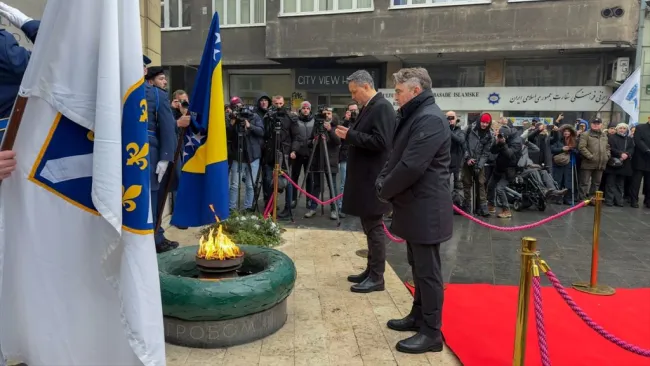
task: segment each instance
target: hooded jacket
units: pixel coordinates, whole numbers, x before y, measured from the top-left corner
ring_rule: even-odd
[[[263,109],[260,105],[260,101],[263,99],[267,99],[268,101],[268,106],[270,106],[271,104],[271,99],[267,93],[262,92],[258,97],[255,104],[255,112],[263,121],[268,109],[268,107]]]
[[[490,155],[490,150],[493,143],[493,139],[491,131],[491,125],[488,125],[485,132],[482,136],[479,132],[481,128],[480,124],[477,120],[466,132],[464,151],[464,161],[466,165],[468,160],[473,159],[477,162],[477,166],[480,170],[484,167]]]
[[[505,138],[505,143],[497,143],[496,140],[491,149],[491,153],[496,154],[495,165],[495,172],[504,173],[510,168],[516,168],[521,157],[523,145],[523,141],[514,128],[503,126],[499,131]]]

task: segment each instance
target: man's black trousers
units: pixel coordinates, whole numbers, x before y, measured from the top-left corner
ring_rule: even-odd
[[[388,240],[383,230],[383,218],[382,214],[377,216],[361,217],[361,223],[364,233],[367,237],[368,256],[367,259],[367,269],[369,272],[369,277],[375,281],[383,281],[384,271],[385,273],[386,249],[386,245]]]
[[[407,258],[408,262],[411,266],[415,289],[414,300],[410,315],[414,317],[416,321],[416,325],[420,327],[420,332],[435,339],[441,335],[443,298],[444,294],[440,255],[440,244],[422,244],[407,242]]]

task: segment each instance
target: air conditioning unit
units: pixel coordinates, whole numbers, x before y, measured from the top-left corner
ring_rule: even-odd
[[[630,61],[629,57],[619,57],[614,60],[608,64],[607,72],[605,80],[605,85],[612,86],[617,86],[624,81],[629,76],[630,72]]]

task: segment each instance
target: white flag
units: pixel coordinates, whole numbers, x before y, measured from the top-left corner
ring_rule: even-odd
[[[637,68],[626,80],[612,95],[609,99],[621,107],[630,117],[630,123],[637,123],[639,116],[640,96],[641,74],[640,68]]]
[[[18,166],[13,175],[3,182],[0,191],[0,344],[6,358],[27,362],[29,366],[48,365],[165,365],[164,335],[157,261],[150,219],[150,193],[147,126],[147,108],[144,90],[139,2],[131,0],[48,0],[32,56],[21,86],[21,95],[29,97],[15,144]]]

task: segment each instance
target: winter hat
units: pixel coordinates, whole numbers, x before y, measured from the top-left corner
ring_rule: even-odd
[[[306,101],[303,101],[301,104],[301,109],[303,108],[307,108],[311,109],[311,105],[310,102]]]
[[[242,99],[236,96],[235,96],[230,99],[230,106],[233,107],[239,104],[242,104]]]
[[[480,122],[483,123],[490,123],[492,122],[492,118],[490,114],[488,113],[483,113],[480,117]]]

